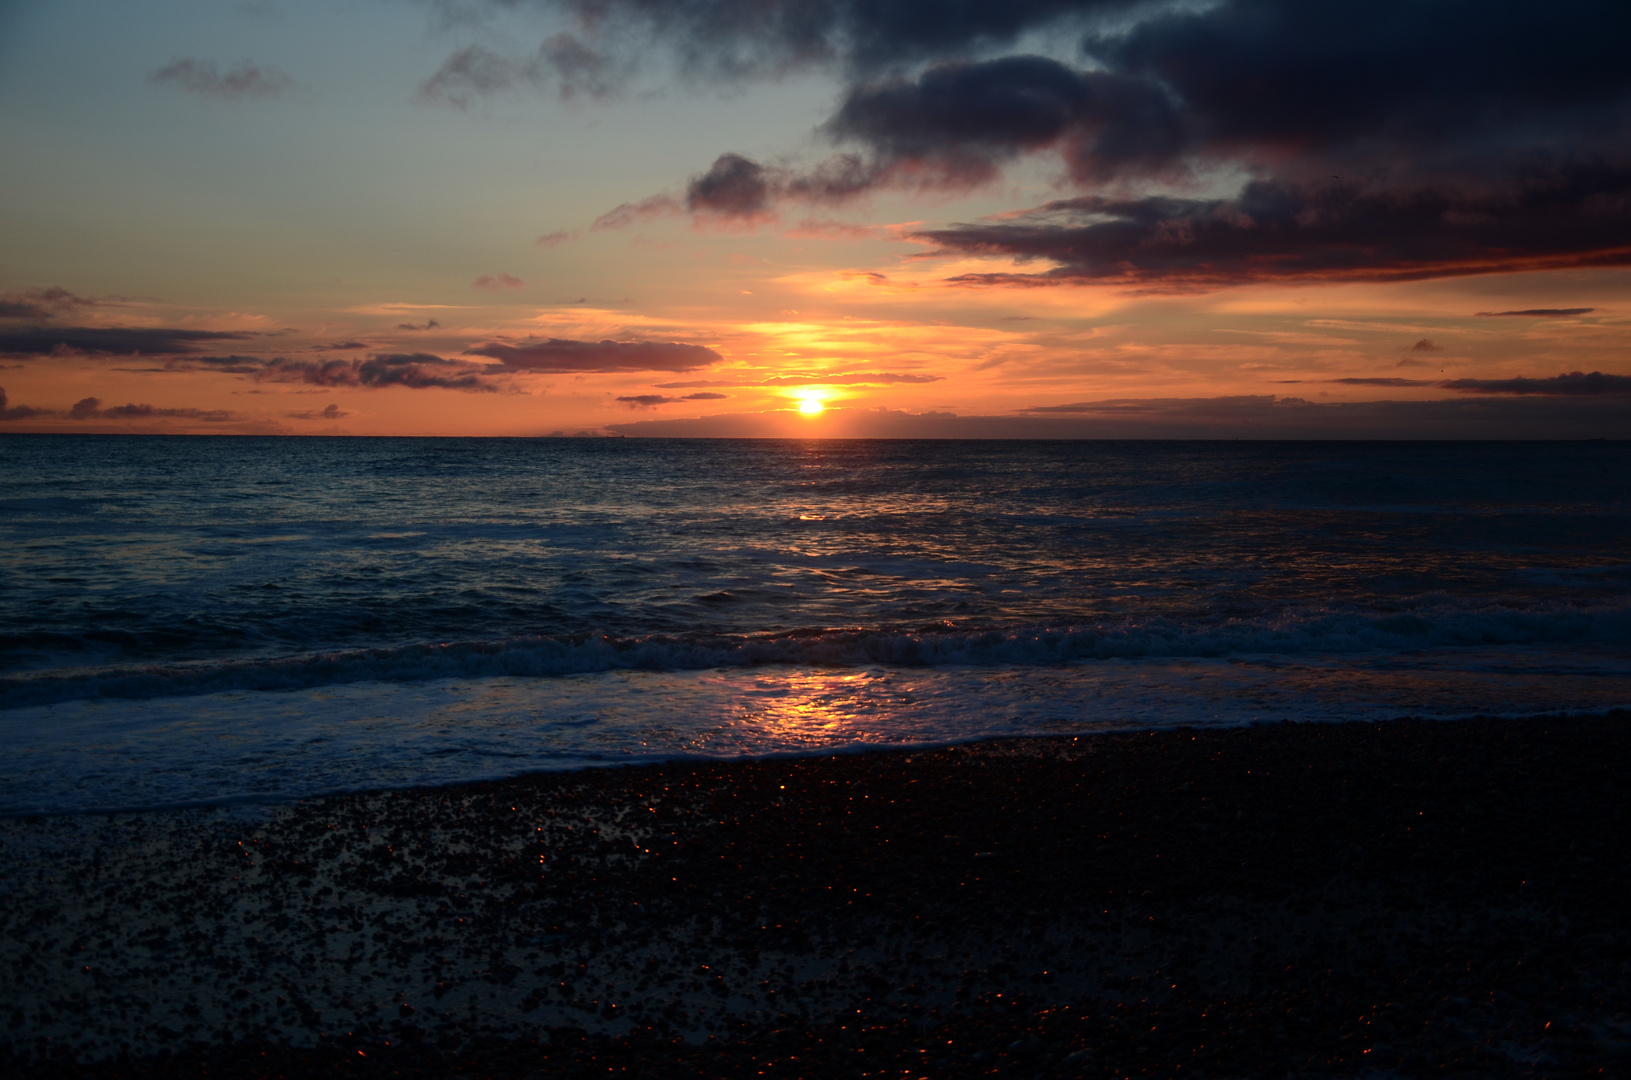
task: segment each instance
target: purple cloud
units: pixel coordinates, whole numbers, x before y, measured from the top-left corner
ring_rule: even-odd
[[[210,331],[168,328],[31,327],[10,331],[0,331],[0,355],[42,356],[62,352],[95,355],[155,355],[192,353],[200,343],[251,339],[257,334],[233,331]]]
[[[1479,379],[1467,378],[1441,381],[1437,386],[1465,393],[1511,395],[1533,395],[1578,397],[1623,396],[1631,395],[1631,376],[1597,372],[1583,373],[1577,371],[1546,378],[1519,377],[1504,379]]]
[[[397,386],[413,389],[451,389],[472,392],[493,392],[496,388],[483,376],[483,367],[464,361],[445,359],[431,354],[416,353],[412,354],[377,354],[365,360],[279,361],[254,374],[257,381],[296,382],[325,387],[383,388]]]
[[[1541,308],[1492,312],[1479,312],[1475,314],[1480,317],[1509,317],[1554,318],[1578,316],[1592,312],[1595,308],[1587,307],[1578,308]]]
[[[8,399],[4,389],[0,387],[0,421],[7,421],[24,420],[42,414],[42,410],[22,405],[8,406]]]
[[[514,371],[535,371],[552,373],[655,370],[681,372],[693,370],[723,360],[717,352],[704,346],[674,342],[611,341],[589,342],[551,338],[542,340],[530,339],[516,343],[494,341],[466,350],[466,355],[484,356],[498,361],[502,368]]]

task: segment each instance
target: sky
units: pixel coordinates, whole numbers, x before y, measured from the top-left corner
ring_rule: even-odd
[[[1056,437],[1631,437],[1631,63],[1631,6],[1619,3],[1242,0],[166,0],[0,0],[0,430],[267,434]]]

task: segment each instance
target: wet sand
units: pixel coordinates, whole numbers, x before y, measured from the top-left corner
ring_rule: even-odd
[[[326,798],[259,812],[194,811],[0,821],[0,1064],[10,1076],[1358,1076],[1597,1076],[1631,1072],[1631,714],[1602,717],[1319,725],[1002,741],[936,751],[601,770],[454,787]]]

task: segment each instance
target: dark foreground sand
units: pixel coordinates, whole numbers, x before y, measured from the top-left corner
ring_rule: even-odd
[[[1009,741],[939,751],[595,771],[448,788],[313,800],[254,818],[217,811],[0,822],[0,1070],[10,1076],[1087,1076],[1631,1076],[1630,714],[1593,718],[1320,726]]]

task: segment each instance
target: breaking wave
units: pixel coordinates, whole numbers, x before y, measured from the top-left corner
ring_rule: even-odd
[[[144,699],[221,693],[294,690],[371,681],[408,682],[450,678],[547,677],[621,670],[677,671],[769,665],[839,668],[879,665],[908,668],[971,665],[1057,666],[1115,659],[1341,655],[1507,645],[1622,644],[1631,639],[1631,601],[1618,599],[1594,605],[1577,604],[1525,609],[1451,601],[1423,604],[1403,613],[1334,608],[1187,624],[1166,617],[1061,627],[1029,626],[972,629],[948,627],[807,630],[775,634],[617,637],[605,634],[535,636],[350,650],[263,660],[169,666],[119,667],[0,680],[0,710],[93,699]]]

